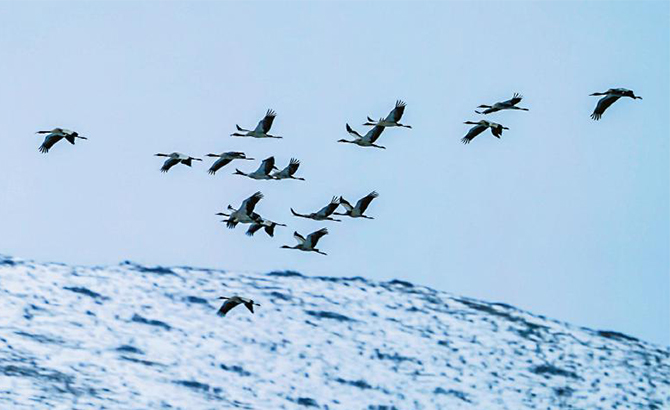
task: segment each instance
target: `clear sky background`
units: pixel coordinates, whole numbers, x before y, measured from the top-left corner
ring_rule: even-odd
[[[670,344],[669,214],[670,10],[669,2],[632,2],[236,3],[120,2],[116,3],[0,2],[0,154],[0,252],[20,257],[77,264],[114,264],[127,259],[147,264],[208,266],[234,271],[296,270],[311,275],[362,276],[382,280],[398,278],[463,295],[502,302],[584,326],[616,330],[666,345]],[[235,162],[212,177],[205,172],[212,161],[174,168],[166,175],[159,172],[162,160],[153,153],[178,151],[195,156],[238,149],[259,160],[273,154],[282,168],[292,156],[303,161],[299,172],[307,181],[255,181],[231,175],[235,167],[253,171],[258,163]],[[228,231],[213,214],[259,190],[266,194],[256,210],[268,218],[289,224],[272,239],[262,234],[247,238],[242,227]],[[388,129],[379,140],[388,150],[367,149],[335,142],[346,137],[345,122],[362,132],[366,115],[385,116],[399,97],[408,103],[404,119],[414,129]],[[367,212],[377,219],[323,223],[293,218],[288,210],[316,211],[337,194],[354,201],[373,190],[380,193]],[[509,99],[515,91],[522,93],[531,112],[503,112],[487,117],[510,127],[499,141],[486,132],[465,147],[459,140],[470,128],[462,122],[482,118],[473,112],[476,105]],[[236,124],[254,127],[269,107],[278,113],[272,132],[286,137],[281,141],[230,138]],[[90,139],[74,146],[61,142],[46,156],[36,151],[43,139],[33,132],[58,126],[76,130]],[[623,99],[611,106],[598,123],[588,118],[598,100],[588,94],[614,87],[631,88],[645,100]],[[319,244],[329,257],[279,249],[282,244],[294,245],[293,229],[306,234],[327,225],[331,233]]]

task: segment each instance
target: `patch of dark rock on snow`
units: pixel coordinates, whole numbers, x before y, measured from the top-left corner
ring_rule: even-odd
[[[178,276],[172,269],[165,267],[160,266],[152,267],[146,267],[135,263],[130,261],[125,261],[120,264],[123,266],[130,266],[135,270],[144,273],[149,273],[161,275],[173,275]]]
[[[376,357],[377,359],[384,360],[389,360],[397,362],[402,362],[406,361],[415,362],[421,364],[421,362],[414,358],[411,358],[406,356],[398,355],[397,353],[389,354],[381,352],[377,349],[375,349]]]
[[[558,388],[554,388],[554,391],[557,396],[562,397],[569,397],[573,394],[575,390],[570,387],[556,387]]]
[[[76,293],[82,294],[83,295],[88,296],[94,299],[102,299],[104,300],[109,299],[96,292],[92,291],[87,288],[83,287],[63,287],[63,289]]]
[[[316,400],[309,398],[301,397],[293,401],[299,405],[301,405],[307,407],[315,407],[319,408],[320,407]]]
[[[4,257],[0,257],[0,265],[13,266],[17,265],[17,263],[13,260],[10,258]]]
[[[349,385],[360,388],[361,389],[372,389],[373,387],[363,380],[357,380],[355,381],[347,380],[340,378],[335,379],[335,381],[339,383]]]
[[[286,271],[273,271],[269,273],[267,273],[268,276],[283,277],[304,277],[303,275],[297,272],[288,270]]]
[[[500,310],[495,309],[489,305],[475,302],[463,299],[460,300],[460,302],[473,309],[493,315],[506,319],[510,321],[517,321],[520,319],[513,316],[506,312],[498,311]]]
[[[437,394],[450,395],[460,399],[468,403],[471,403],[471,400],[467,394],[461,391],[456,390],[452,389],[446,390],[440,387],[438,387],[434,390],[434,394]]]
[[[269,294],[274,298],[272,299],[277,299],[287,301],[291,301],[292,299],[293,298],[289,295],[280,292],[274,291]]]
[[[509,321],[515,323],[525,326],[525,329],[515,329],[516,333],[525,338],[529,338],[531,336],[536,336],[541,337],[539,330],[547,330],[546,326],[536,324],[528,321],[521,317],[517,317],[507,312],[501,311],[498,310],[489,305],[468,300],[462,299],[458,301],[475,310],[487,313],[491,315],[499,317]]]
[[[165,365],[156,362],[140,359],[138,359],[133,357],[122,355],[120,358],[123,360],[148,366],[152,367],[153,366],[162,366],[164,367]]]
[[[596,332],[599,336],[611,339],[618,340],[623,340],[635,342],[639,342],[639,339],[636,338],[619,332],[613,331],[601,331],[603,330]]]
[[[409,282],[396,279],[394,279],[386,283],[393,285],[397,285],[409,288],[414,288],[415,286],[411,283]]]
[[[189,303],[205,304],[209,304],[207,300],[196,296],[189,296],[185,298],[185,301]]]
[[[389,405],[369,405],[367,409],[368,410],[399,410],[398,408],[392,405],[388,406]]]
[[[206,392],[210,390],[210,386],[208,384],[202,383],[196,381],[182,380],[176,380],[178,381],[174,381],[174,383],[180,385],[196,390],[204,391]]]
[[[17,335],[29,338],[37,342],[47,344],[51,344],[62,345],[66,343],[63,340],[59,338],[47,336],[39,334],[35,334],[22,331],[15,331],[14,333]]]
[[[319,318],[331,319],[336,320],[343,322],[355,322],[355,320],[344,315],[338,313],[327,311],[316,311],[306,310],[305,312],[309,315]]]
[[[10,377],[26,377],[39,380],[43,383],[63,384],[64,388],[56,387],[57,390],[61,392],[73,392],[70,386],[74,381],[73,377],[55,370],[51,370],[35,366],[26,367],[13,365],[7,365],[5,366],[0,366],[0,374]]]
[[[231,366],[228,366],[224,364],[220,364],[220,368],[224,370],[234,372],[242,376],[251,376],[251,373],[245,370],[240,366],[235,365]]]
[[[358,276],[354,277],[347,277],[327,276],[315,276],[314,279],[327,282],[340,283],[346,286],[349,286],[348,282],[356,281],[360,281],[366,283],[367,283],[367,280],[363,278]]]
[[[139,354],[143,354],[145,353],[141,350],[133,346],[127,345],[122,345],[117,348],[114,350],[121,352]]]
[[[532,368],[531,369],[532,372],[539,375],[554,375],[568,377],[576,379],[580,379],[580,377],[574,372],[558,368],[552,365],[539,365]]]
[[[167,323],[157,320],[155,320],[147,319],[135,313],[131,319],[131,321],[135,322],[163,328],[166,330],[171,330],[171,325],[170,327]]]

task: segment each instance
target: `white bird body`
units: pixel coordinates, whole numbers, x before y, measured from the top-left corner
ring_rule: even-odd
[[[202,159],[193,157],[178,152],[174,152],[170,154],[157,153],[155,156],[164,157],[168,158],[164,163],[160,170],[161,172],[166,173],[175,165],[181,163],[191,168],[192,161],[202,161]]]
[[[47,134],[41,146],[39,147],[39,151],[43,153],[47,153],[53,146],[62,139],[65,139],[73,145],[74,145],[77,138],[86,140],[87,138],[79,135],[78,133],[73,131],[61,128],[55,128],[51,130],[37,131],[36,134]]]
[[[515,93],[512,99],[501,102],[496,102],[493,106],[487,105],[481,105],[477,108],[487,108],[483,112],[475,111],[476,113],[481,114],[488,114],[496,112],[503,110],[519,110],[528,111],[528,108],[521,108],[516,106],[523,98],[519,93]]]
[[[231,134],[231,136],[241,137],[264,138],[273,138],[278,139],[283,137],[280,136],[270,135],[269,132],[272,126],[274,120],[277,114],[272,110],[268,109],[264,118],[261,120],[259,122],[254,130],[250,130],[242,128],[237,124],[236,127],[238,132]]]
[[[328,220],[332,221],[341,222],[341,220],[335,219],[331,217],[331,216],[340,204],[340,198],[336,197],[332,198],[330,203],[322,208],[318,212],[307,214],[302,214],[298,213],[292,208],[290,209],[293,215],[299,217],[320,221]]]
[[[291,158],[290,162],[285,168],[280,171],[276,172],[272,175],[274,179],[280,180],[285,179],[291,179],[300,180],[304,181],[305,179],[301,177],[295,177],[294,175],[298,169],[300,165],[300,161],[294,158]]]
[[[340,197],[340,204],[345,208],[346,212],[344,213],[333,213],[336,215],[348,216],[353,218],[357,218],[374,219],[373,217],[368,216],[364,214],[373,199],[377,198],[379,196],[377,192],[374,191],[357,201],[356,205],[353,206],[347,201],[344,198]]]
[[[634,99],[642,99],[642,97],[635,95],[633,91],[628,89],[622,88],[614,88],[601,93],[594,93],[589,96],[604,96],[598,102],[594,111],[591,115],[592,120],[599,120],[602,116],[606,109],[622,97],[628,97]]]
[[[313,232],[307,236],[307,238],[304,237],[296,231],[294,233],[294,237],[298,242],[298,244],[292,247],[284,245],[280,248],[289,249],[295,249],[307,252],[315,252],[324,255],[328,255],[316,248],[318,242],[320,238],[328,234],[327,228],[323,228],[319,230],[314,232]]]
[[[351,143],[363,147],[374,147],[382,149],[386,149],[386,147],[374,144],[380,136],[386,127],[380,125],[376,125],[371,129],[363,136],[349,126],[349,124],[346,124],[346,129],[348,133],[354,137],[354,140],[349,140],[341,139],[337,142],[347,143]]]
[[[257,170],[251,173],[245,173],[236,168],[234,175],[242,175],[252,179],[261,180],[271,180],[276,178],[270,174],[274,170],[278,169],[275,165],[275,158],[271,156],[263,160],[261,164]]]
[[[464,144],[468,144],[473,139],[484,131],[488,128],[490,128],[492,133],[496,138],[500,138],[504,129],[510,129],[505,127],[500,124],[484,120],[481,120],[477,122],[467,121],[463,123],[467,124],[476,125],[470,129],[466,135],[461,140]]]
[[[212,153],[205,155],[208,157],[216,157],[218,158],[211,166],[208,171],[209,174],[213,175],[220,169],[231,162],[236,159],[247,160],[254,160],[254,158],[249,158],[242,152],[238,152],[233,151],[220,154],[212,154]]]
[[[217,312],[218,315],[224,317],[227,313],[238,305],[243,304],[253,315],[254,311],[253,306],[261,306],[252,300],[247,298],[236,296],[231,297],[218,297],[226,301],[222,305]]]
[[[406,103],[401,100],[397,100],[394,109],[389,113],[385,119],[381,119],[376,122],[369,117],[366,119],[369,121],[363,124],[369,126],[396,127],[413,128],[409,125],[404,125],[399,122],[403,115],[404,111],[406,107]]]

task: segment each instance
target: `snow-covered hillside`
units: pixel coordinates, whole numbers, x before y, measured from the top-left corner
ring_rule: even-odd
[[[246,274],[194,268],[149,268],[130,263],[109,267],[73,267],[57,264],[39,264],[0,256],[0,409],[230,409],[419,409],[640,409],[653,410],[670,409],[670,350],[614,332],[584,329],[538,316],[504,305],[464,298],[398,281],[379,283],[360,278],[316,278],[289,272]],[[254,315],[239,306],[223,318],[217,316],[218,296],[235,294],[251,297],[262,305]]]

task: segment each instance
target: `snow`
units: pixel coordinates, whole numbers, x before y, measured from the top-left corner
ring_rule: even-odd
[[[146,267],[131,263],[108,267],[72,267],[60,264],[40,264],[8,257],[0,258],[0,409],[136,409],[159,408],[182,409],[364,409],[368,410],[441,409],[670,409],[670,350],[614,332],[585,329],[535,315],[504,305],[464,298],[399,281],[375,282],[360,278],[322,278],[283,272],[265,274],[239,273],[183,267]],[[253,315],[240,305],[223,318],[216,316],[220,295],[248,296],[261,304]]]

